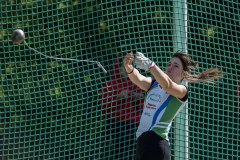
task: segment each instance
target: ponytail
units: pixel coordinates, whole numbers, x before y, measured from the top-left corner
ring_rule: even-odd
[[[198,74],[191,74],[190,71],[198,68],[198,63],[193,61],[188,53],[187,55],[186,52],[181,51],[177,51],[177,52],[173,54],[173,57],[178,57],[181,61],[183,65],[184,75],[185,80],[186,80],[191,83],[192,82],[211,82],[211,80],[213,80],[218,79],[218,78],[223,76],[222,70],[221,72],[218,68],[211,68],[202,72]]]
[[[218,79],[218,78],[223,76],[222,70],[221,72],[218,68],[211,68],[209,69],[204,71],[198,74],[190,74],[189,72],[185,72],[184,77],[187,81],[191,83],[198,82],[207,82],[211,83],[212,80]]]

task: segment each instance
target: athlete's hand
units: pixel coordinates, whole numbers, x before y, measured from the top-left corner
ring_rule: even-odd
[[[131,73],[129,72],[133,71],[134,67],[133,67],[132,63],[134,59],[134,57],[133,52],[129,52],[131,53],[127,53],[125,56],[124,61],[124,65],[127,73]]]
[[[137,52],[135,58],[135,62],[134,62],[136,66],[136,68],[143,69],[141,70],[150,71],[148,70],[156,64],[148,58],[144,56],[144,54],[140,52]]]

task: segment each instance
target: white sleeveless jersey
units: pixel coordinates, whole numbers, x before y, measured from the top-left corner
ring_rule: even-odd
[[[168,140],[168,135],[170,128],[172,124],[172,121],[178,113],[185,105],[187,101],[183,102],[181,101],[177,98],[169,94],[164,90],[160,87],[157,81],[155,81],[150,88],[144,103],[144,109],[141,116],[140,123],[138,127],[138,129],[136,133],[137,138],[144,132],[151,130],[155,131],[158,135],[167,140]]]

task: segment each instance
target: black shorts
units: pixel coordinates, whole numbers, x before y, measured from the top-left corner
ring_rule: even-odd
[[[170,147],[168,141],[164,139],[158,135],[153,131],[146,131],[148,132],[144,132],[137,140],[136,155],[136,160],[170,160]]]

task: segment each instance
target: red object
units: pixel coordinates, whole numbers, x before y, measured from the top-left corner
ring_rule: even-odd
[[[127,76],[126,72],[122,64],[122,60],[121,58],[114,61],[114,63],[113,74],[110,81],[106,82],[107,83],[103,85],[102,91],[100,95],[103,113],[106,114],[108,118],[112,118],[119,121],[128,121],[126,122],[135,121],[140,121],[140,118],[143,106],[144,100],[144,92],[134,84],[133,84]]]

